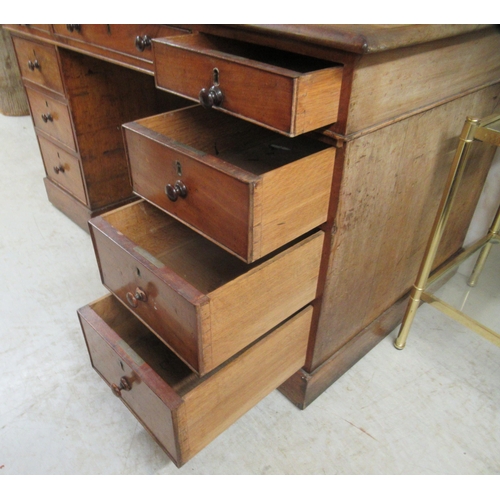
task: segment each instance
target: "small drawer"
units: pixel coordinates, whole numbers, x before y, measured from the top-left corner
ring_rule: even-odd
[[[59,67],[56,50],[54,46],[37,43],[18,37],[13,37],[13,41],[21,73],[23,78],[41,86],[64,95],[64,89]]]
[[[342,67],[331,62],[228,39],[199,34],[191,34],[165,39],[153,40],[156,83],[158,87],[200,102],[208,107],[214,106],[223,111],[265,126],[291,136],[298,135],[336,122],[338,113],[342,75]]]
[[[107,296],[79,310],[79,316],[93,367],[171,458],[179,468],[245,413],[304,365],[312,311],[311,305],[300,312],[206,377],[199,378],[153,335],[112,296]]]
[[[64,151],[45,138],[39,136],[38,139],[46,171],[48,177],[75,196],[80,201],[85,204],[87,203],[81,167],[79,160],[74,156]]]
[[[306,137],[290,138],[224,114],[193,106],[123,125],[134,192],[174,216],[236,256],[249,263],[259,259],[326,221],[335,157],[335,148]]]
[[[261,262],[250,266],[215,245],[173,218],[146,202],[139,201],[90,220],[90,228],[103,284],[112,292],[195,371],[202,375],[209,372],[314,299],[317,286],[324,233],[319,231]]]
[[[67,105],[31,88],[26,88],[28,98],[35,127],[64,144],[76,152],[76,144],[69,110]]]
[[[56,34],[79,40],[95,45],[150,61],[153,61],[152,50],[152,39],[156,37],[169,37],[185,33],[187,31],[170,27],[152,24],[92,24],[72,25],[56,24],[53,29]]]

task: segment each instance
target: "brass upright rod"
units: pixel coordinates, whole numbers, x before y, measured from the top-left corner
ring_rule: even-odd
[[[478,119],[468,117],[465,122],[459,140],[459,144],[457,148],[440,203],[419,271],[411,292],[408,304],[399,333],[394,343],[395,348],[402,350],[405,347],[410,328],[421,300],[422,293],[424,292],[430,274],[437,250],[455,198],[456,194],[458,190],[468,155],[470,150],[470,146],[474,139],[474,133],[479,123]]]
[[[490,228],[488,234],[488,242],[483,248],[477,260],[473,271],[468,281],[469,286],[473,287],[477,284],[478,278],[481,273],[490,251],[492,245],[491,240],[498,237],[500,229],[500,206],[497,211],[496,215]]]

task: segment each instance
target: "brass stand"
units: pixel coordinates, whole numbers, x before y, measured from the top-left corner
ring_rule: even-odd
[[[434,282],[451,269],[459,265],[468,257],[480,248],[484,247],[469,281],[472,287],[476,282],[485,262],[493,242],[499,241],[500,217],[500,206],[488,234],[466,249],[450,262],[430,279],[429,279],[436,253],[444,231],[463,173],[472,142],[476,140],[495,145],[500,147],[500,115],[493,115],[481,120],[472,118],[467,118],[464,125],[438,210],[431,233],[417,277],[412,290],[401,328],[394,344],[396,348],[401,350],[405,347],[410,328],[419,305],[422,300],[432,305],[461,322],[500,346],[500,335],[484,326],[425,291],[430,281]]]

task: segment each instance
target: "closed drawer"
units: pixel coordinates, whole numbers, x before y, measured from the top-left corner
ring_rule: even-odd
[[[76,152],[76,144],[73,132],[72,124],[68,106],[65,104],[31,88],[26,88],[28,98],[35,127],[40,130],[69,147]]]
[[[185,30],[152,24],[133,24],[129,25],[121,24],[92,24],[72,25],[56,24],[53,31],[57,34],[86,42],[95,45],[150,61],[153,60],[151,39],[157,37],[168,37],[185,33]]]
[[[156,83],[158,87],[198,101],[200,97],[207,107],[212,105],[223,111],[255,122],[291,136],[298,135],[336,122],[338,113],[342,68],[334,63],[251,44],[199,34],[153,40]]]
[[[48,45],[37,43],[21,38],[13,37],[13,41],[22,76],[23,78],[41,86],[64,95],[64,90],[55,47]]]
[[[255,261],[326,221],[336,149],[306,137],[289,138],[233,117],[194,106],[123,125],[134,192],[172,215],[246,262]]]
[[[72,194],[83,203],[87,205],[87,202],[82,174],[81,166],[78,158],[66,152],[49,141],[42,137],[38,137],[40,147],[47,175],[51,179]]]
[[[258,264],[249,266],[148,203],[139,201],[90,220],[90,228],[103,283],[111,291],[195,371],[202,375],[209,372],[304,306],[315,298],[324,233],[319,231]]]
[[[46,33],[50,33],[51,29],[51,25],[49,24],[22,24],[18,25],[24,27],[28,29],[35,34],[38,30],[39,31]]]
[[[112,296],[108,296],[78,311],[93,367],[111,387],[114,394],[118,396],[179,467],[185,463],[246,412],[304,365],[312,311],[311,305],[300,312],[214,372],[200,379],[153,335]]]

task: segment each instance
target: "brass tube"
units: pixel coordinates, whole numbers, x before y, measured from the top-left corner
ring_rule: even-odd
[[[492,238],[494,240],[498,237],[500,228],[500,205],[488,233],[488,242],[483,248],[476,262],[475,266],[471,275],[468,281],[468,285],[472,287],[476,285],[483,268],[491,249],[492,244],[491,242]]]

